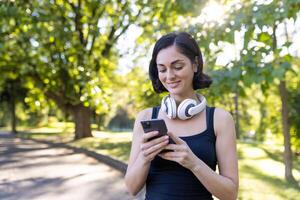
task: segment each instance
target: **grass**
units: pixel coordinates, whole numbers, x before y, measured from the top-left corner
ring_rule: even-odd
[[[239,141],[238,144],[239,170],[240,183],[239,192],[239,199],[242,200],[262,199],[281,200],[290,200],[299,199],[300,193],[300,185],[296,183],[290,183],[284,180],[284,167],[282,155],[283,147],[279,145],[271,144],[260,144],[248,143]],[[70,124],[58,124],[54,125],[50,125],[47,127],[34,128],[24,131],[18,134],[23,137],[30,138],[41,139],[56,142],[64,142],[70,145],[95,151],[99,153],[111,156],[122,161],[127,162],[130,151],[131,139],[132,133],[128,132],[107,132],[93,131],[94,138],[86,138],[74,141],[72,131],[73,133],[74,127]],[[300,177],[300,161],[298,158],[293,161],[293,175],[299,183]]]
[[[238,142],[239,166],[240,186],[239,195],[239,199],[247,200],[254,199],[269,199],[276,200],[282,199],[291,200],[298,199],[300,195],[300,185],[293,183],[288,183],[284,178],[284,165],[281,157],[282,152],[280,147],[268,146],[261,144],[253,144]],[[300,180],[299,162],[294,161],[294,168],[293,173],[296,180]]]
[[[114,158],[122,161],[127,162],[129,156],[131,143],[131,132],[109,132],[93,131],[93,138],[85,138],[77,140],[74,140],[74,126],[70,123],[56,123],[54,124],[50,124],[46,127],[30,128],[21,127],[20,129],[18,126],[18,135],[24,138],[28,138],[44,140],[54,142],[63,142],[68,144],[72,146],[84,148],[90,150],[103,154],[108,155]]]
[[[74,146],[79,147],[85,148],[103,154],[108,155],[116,159],[120,160],[124,162],[127,162],[130,153],[131,139],[131,134],[130,132],[126,132],[120,133],[116,132],[110,133],[112,132],[101,132],[93,131],[94,138],[86,138],[70,142],[69,144]]]

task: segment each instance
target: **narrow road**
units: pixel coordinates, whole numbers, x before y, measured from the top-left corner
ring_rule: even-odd
[[[126,191],[123,179],[123,175],[118,171],[83,154],[75,153],[71,149],[53,147],[46,144],[34,142],[35,141],[11,137],[9,133],[0,132],[0,199],[7,200],[87,200],[127,200],[132,199]]]

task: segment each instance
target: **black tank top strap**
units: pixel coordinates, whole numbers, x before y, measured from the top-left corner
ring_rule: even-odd
[[[155,106],[157,107],[153,107],[152,111],[152,115],[151,119],[157,119],[160,107],[161,106]]]
[[[214,115],[215,107],[211,107],[207,106],[206,109],[206,123],[208,131],[215,137],[214,126]]]

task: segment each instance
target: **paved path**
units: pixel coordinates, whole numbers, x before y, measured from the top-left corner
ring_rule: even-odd
[[[83,200],[87,199],[92,200],[126,200],[133,199],[126,192],[122,174],[116,170],[95,160],[83,154],[73,152],[72,150],[64,148],[55,148],[45,144],[23,139],[11,137],[11,134],[0,132],[0,199],[9,200]]]

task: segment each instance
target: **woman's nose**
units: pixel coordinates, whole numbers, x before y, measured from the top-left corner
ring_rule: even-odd
[[[170,80],[174,78],[175,78],[175,74],[173,70],[167,70],[167,79]]]

